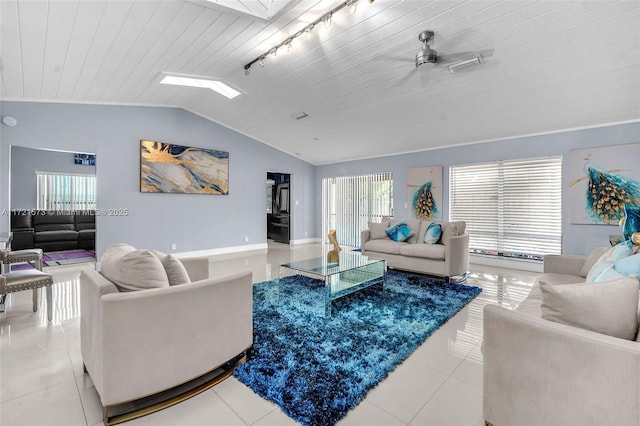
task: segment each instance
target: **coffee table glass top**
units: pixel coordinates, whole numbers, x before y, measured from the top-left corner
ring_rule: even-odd
[[[383,260],[370,258],[366,256],[351,254],[344,254],[340,253],[340,261],[338,264],[332,263],[328,263],[326,257],[313,258],[280,265],[282,267],[301,272],[304,272],[325,277],[378,263],[384,262]]]
[[[340,254],[340,263],[329,263],[325,257],[303,260],[280,265],[283,268],[291,270],[297,273],[309,274],[323,277],[325,284],[325,316],[330,317],[332,312],[331,302],[346,295],[377,284],[384,286],[384,281],[387,263],[383,260],[370,258],[366,256],[351,254]]]

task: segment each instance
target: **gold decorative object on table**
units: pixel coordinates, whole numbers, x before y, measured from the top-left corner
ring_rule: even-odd
[[[339,253],[341,249],[337,241],[336,230],[330,230],[328,234],[329,240],[333,246],[333,249],[328,251],[327,258],[327,263],[334,263],[339,264]]]

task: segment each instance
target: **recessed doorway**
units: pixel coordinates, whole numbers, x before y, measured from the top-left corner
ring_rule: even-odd
[[[291,186],[291,175],[287,173],[271,172],[267,172],[266,191],[267,229],[267,239],[282,243],[290,243],[291,208],[290,200]]]

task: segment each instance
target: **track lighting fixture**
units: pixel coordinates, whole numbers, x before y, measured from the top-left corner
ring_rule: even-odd
[[[324,16],[323,21],[325,25],[325,28],[329,28],[331,26],[332,20],[332,13],[329,13]]]
[[[244,72],[247,77],[250,73],[250,69],[253,64],[257,62],[261,68],[265,66],[265,60],[270,54],[272,59],[276,59],[278,48],[286,46],[288,52],[291,52],[294,40],[303,35],[306,35],[307,39],[311,39],[313,30],[318,27],[316,25],[322,22],[327,29],[331,26],[333,14],[346,7],[350,8],[352,13],[356,13],[357,4],[359,0],[346,0],[297,32],[292,36],[277,44],[266,52],[256,58],[250,62],[244,65]],[[373,4],[375,0],[369,0],[369,3]]]

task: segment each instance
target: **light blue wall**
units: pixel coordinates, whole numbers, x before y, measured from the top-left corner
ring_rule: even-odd
[[[520,138],[400,155],[320,166],[316,168],[315,192],[316,196],[316,211],[321,211],[321,184],[324,177],[355,175],[376,172],[392,172],[394,177],[394,213],[396,217],[403,218],[408,217],[405,205],[407,198],[407,169],[415,167],[443,166],[443,217],[448,218],[449,213],[448,208],[449,166],[503,160],[563,155],[563,252],[569,254],[585,254],[598,245],[608,245],[608,235],[620,233],[618,227],[601,225],[570,225],[567,172],[568,168],[568,155],[570,150],[622,144],[640,143],[640,123],[618,125]],[[321,234],[321,223],[319,215],[316,219],[316,236]],[[640,165],[640,157],[636,161]]]
[[[640,122],[536,136],[372,159],[340,163],[315,167],[231,130],[180,109],[168,108],[55,104],[0,101],[0,115],[11,115],[19,119],[16,127],[0,126],[0,212],[9,208],[9,146],[16,146],[97,153],[98,205],[100,209],[129,208],[129,217],[102,216],[98,218],[98,253],[113,242],[125,241],[137,246],[170,251],[170,243],[176,243],[178,252],[264,243],[266,239],[265,202],[264,188],[267,171],[292,173],[292,240],[319,237],[321,233],[321,182],[324,177],[350,175],[389,171],[394,173],[394,200],[396,217],[405,217],[407,168],[443,165],[444,217],[448,217],[448,172],[451,165],[556,155],[565,157],[565,177],[569,150],[640,142]],[[139,192],[139,142],[141,138],[230,151],[230,191],[228,196],[212,196],[177,194],[143,194]],[[566,190],[568,181],[563,181],[563,249],[564,253],[585,254],[593,247],[607,243],[609,234],[619,233],[617,227],[597,225],[573,225],[569,223],[568,196]],[[0,231],[9,231],[9,217],[4,215],[0,217]],[[249,237],[249,243],[244,242],[245,235]]]
[[[19,121],[16,127],[1,125],[0,144],[0,210],[9,209],[8,187],[9,175],[9,146],[16,146],[96,153],[97,159],[96,169],[98,205],[99,210],[128,209],[128,216],[98,216],[97,221],[97,247],[99,255],[109,245],[116,242],[127,242],[137,247],[169,251],[173,242],[180,252],[266,243],[265,183],[267,170],[292,174],[292,239],[304,239],[306,231],[310,236],[314,228],[314,166],[295,157],[283,153],[227,128],[180,109],[168,108],[14,102],[0,102],[0,115],[12,115]],[[148,139],[184,145],[222,150],[230,152],[230,187],[228,196],[214,196],[187,194],[152,194],[139,192],[139,139]],[[0,231],[9,231],[9,218],[5,214],[0,219]]]
[[[78,174],[95,175],[95,166],[89,165],[78,165],[74,163],[74,154],[69,152],[64,152],[26,148],[18,146],[14,146],[11,150],[11,202],[10,204],[12,209],[36,209],[37,203],[36,197],[37,187],[36,171]]]

